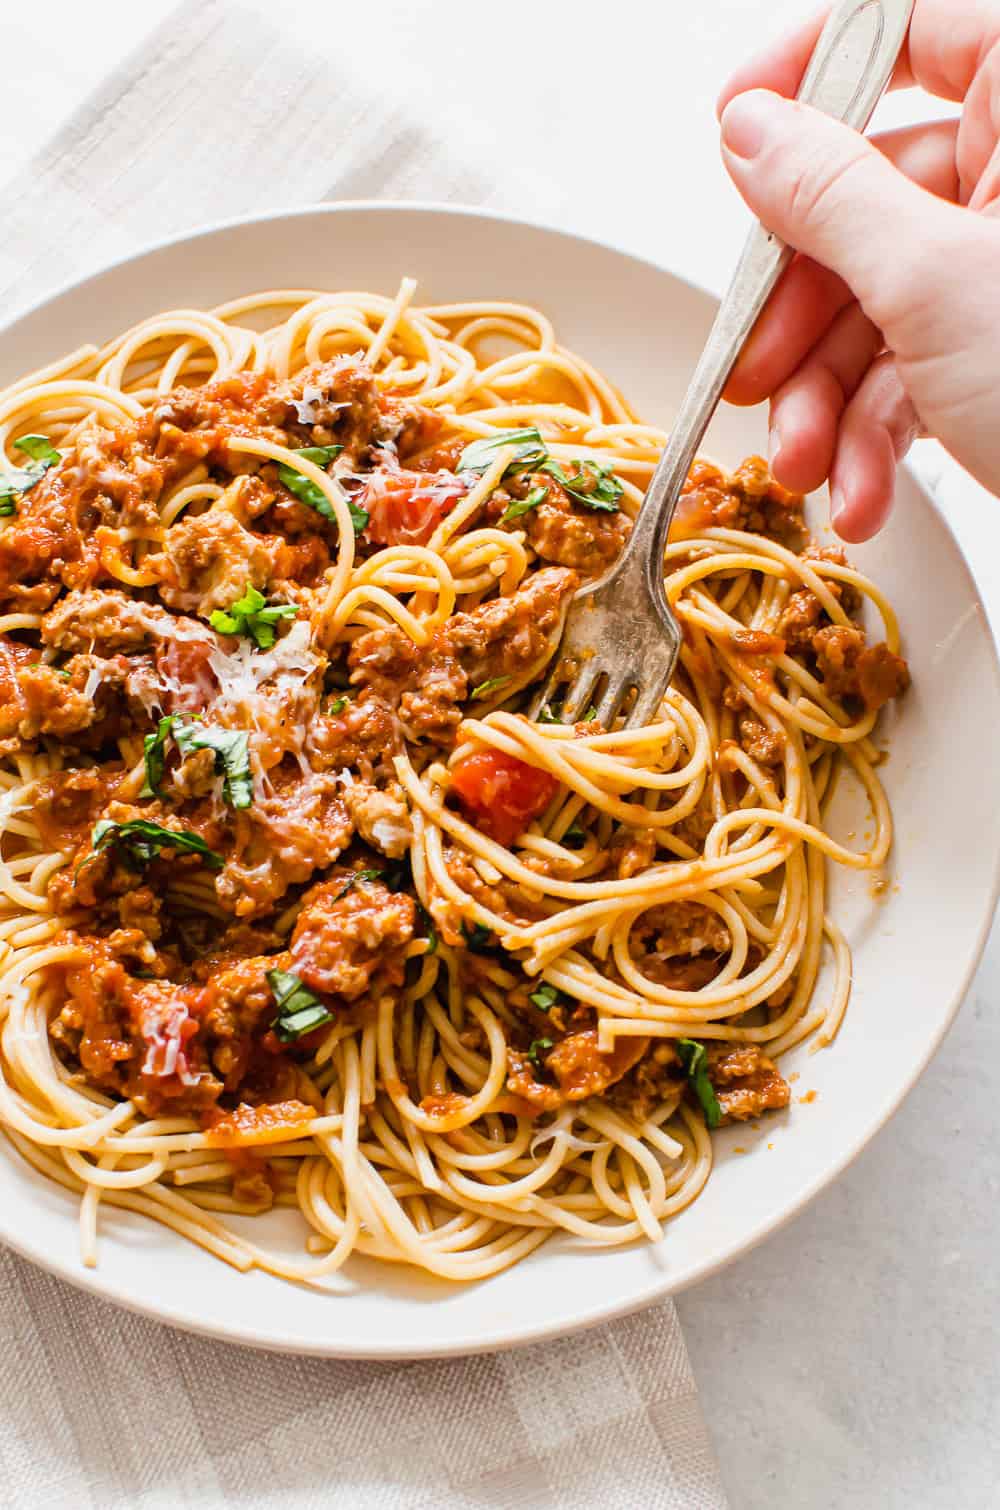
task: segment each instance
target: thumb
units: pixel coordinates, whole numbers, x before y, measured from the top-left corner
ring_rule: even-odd
[[[965,230],[967,214],[911,182],[859,133],[810,107],[758,88],[733,98],[721,118],[724,162],[740,193],[769,231],[843,278],[893,348],[905,351],[910,320],[932,298],[950,249]]]

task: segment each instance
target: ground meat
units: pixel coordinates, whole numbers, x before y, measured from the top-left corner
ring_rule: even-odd
[[[455,615],[435,634],[429,646],[421,650],[395,625],[370,631],[355,639],[348,654],[352,683],[369,689],[397,710],[405,734],[413,740],[427,739],[447,745],[463,715],[460,704],[471,688],[500,676],[512,678],[540,660],[560,622],[564,598],[579,584],[575,573],[561,568],[547,568],[533,575],[511,596],[494,599],[467,613]]]
[[[167,532],[163,555],[163,577],[159,585],[160,596],[169,605],[207,618],[213,610],[227,608],[244,594],[248,584],[262,589],[271,575],[271,558],[265,542],[242,526],[227,511],[210,511],[200,515],[183,518]]]
[[[613,840],[610,849],[610,858],[619,879],[628,879],[651,866],[656,857],[657,849],[655,830],[650,829],[638,830],[624,829]]]
[[[784,759],[785,747],[785,736],[782,731],[770,729],[752,713],[748,712],[739,719],[740,743],[744,751],[759,764],[771,768],[781,765]]]
[[[711,982],[721,966],[722,958],[731,948],[731,938],[728,928],[716,912],[696,902],[682,901],[658,905],[647,910],[637,922],[632,935],[632,949],[639,971],[656,983],[680,990],[696,990]]]
[[[536,1080],[532,1061],[515,1049],[508,1050],[508,1091],[520,1097],[541,1112],[555,1110],[567,1102],[577,1102],[601,1094],[621,1078],[645,1053],[649,1045],[648,1038],[619,1037],[611,1053],[602,1053],[598,1047],[598,1030],[594,1028],[568,1035],[544,1056],[543,1074],[558,1081],[556,1086]]]
[[[760,1116],[765,1111],[785,1108],[790,1102],[790,1088],[772,1061],[763,1054],[757,1045],[722,1043],[708,1045],[709,1074],[725,1119],[744,1121]]]
[[[102,944],[91,944],[91,959],[66,969],[66,1001],[50,1032],[57,1047],[77,1060],[92,1084],[116,1096],[133,1097],[145,1115],[156,1115],[168,1108],[177,1112],[211,1106],[222,1091],[222,1083],[210,1071],[204,1036],[199,1034],[199,1020],[204,1004],[204,992],[197,986],[134,979]]]
[[[235,1090],[242,1080],[249,1062],[252,1040],[262,1024],[269,1023],[275,1014],[274,992],[267,980],[267,971],[288,968],[288,955],[271,955],[208,963],[197,972],[206,981],[201,1018],[204,1032],[212,1039],[211,1058],[213,1067],[222,1078],[225,1090]]]
[[[347,768],[369,782],[381,777],[393,779],[391,756],[401,748],[397,718],[390,705],[372,692],[366,691],[356,698],[348,699],[338,713],[322,713],[310,721],[306,731],[306,755],[313,769],[323,771],[340,771]]]
[[[828,622],[821,603],[810,589],[800,589],[792,594],[780,616],[779,629],[790,654],[812,650],[812,638],[821,622]]]
[[[715,911],[696,902],[681,901],[666,903],[650,908],[643,915],[634,931],[634,936],[651,938],[655,952],[665,959],[707,953],[726,953],[731,946],[730,933],[722,919]]]
[[[141,648],[157,635],[170,633],[176,621],[164,610],[117,590],[72,590],[63,596],[44,618],[40,634],[46,644],[63,651],[99,651],[104,654]]]
[[[865,632],[851,626],[831,626],[814,633],[812,646],[825,691],[833,698],[860,698],[869,711],[879,709],[890,699],[899,695],[908,687],[910,678],[906,662],[890,651],[885,643],[866,648]]]
[[[290,886],[307,881],[317,869],[330,865],[348,844],[354,830],[335,774],[314,774],[306,780],[297,766],[289,762],[269,773],[268,788],[257,792],[252,806],[234,816],[231,842],[233,851],[215,885],[220,901],[242,919],[265,914]]]
[[[811,562],[826,562],[848,568],[850,564],[843,548],[837,545],[821,546],[812,540],[800,553],[803,560]],[[860,592],[851,584],[824,577],[825,584],[832,594],[837,597],[848,616],[858,613],[862,600]]]
[[[672,525],[671,539],[681,539],[694,535],[707,528],[722,528],[763,534],[796,551],[801,550],[808,538],[803,515],[804,497],[788,492],[772,479],[766,463],[759,457],[749,457],[729,480],[718,468],[705,461],[696,461],[691,470]]]
[[[399,858],[408,851],[413,839],[413,831],[408,806],[397,782],[388,790],[380,790],[369,783],[352,779],[345,787],[344,798],[350,817],[359,835],[367,842],[390,858]]]
[[[443,854],[445,867],[452,880],[478,904],[516,926],[531,921],[524,916],[524,899],[519,894],[516,904],[521,911],[515,910],[514,902],[500,886],[491,886],[482,879],[466,852],[452,845],[446,845]],[[467,942],[463,932],[464,914],[455,904],[435,894],[432,889],[430,910],[445,942],[454,947]]]
[[[543,560],[574,569],[588,576],[600,575],[617,559],[629,534],[630,522],[622,511],[594,510],[575,502],[562,486],[546,473],[524,475],[508,483],[492,507],[492,514],[501,515],[512,497],[523,499],[534,489],[545,488],[546,496],[536,507],[510,521],[510,528],[524,531],[531,547]]]
[[[565,600],[577,588],[579,580],[575,572],[562,568],[547,568],[535,573],[510,596],[494,599],[467,613],[454,615],[435,636],[435,646],[455,656],[473,687],[500,676],[514,676],[540,661],[561,621]]]
[[[470,680],[459,664],[448,655],[426,662],[422,668],[419,686],[402,694],[399,705],[400,724],[406,737],[414,741],[426,739],[444,746],[449,744],[462,718],[462,704],[470,691]]]
[[[369,989],[377,972],[379,987],[402,985],[405,948],[413,936],[417,913],[413,899],[404,893],[390,891],[381,880],[360,878],[359,872],[337,866],[328,879],[308,891],[291,939],[291,968],[310,989],[355,1000]]]
[[[0,637],[0,739],[14,740],[14,749],[43,735],[62,740],[72,739],[77,746],[95,747],[124,730],[121,701],[117,694],[123,687],[129,664],[122,658],[103,660],[81,654],[74,657],[60,669],[41,661],[33,648]]]
[[[683,1073],[677,1053],[671,1044],[661,1041],[654,1044],[627,1075],[612,1088],[609,1100],[632,1120],[639,1123],[644,1121],[666,1102],[678,1099],[683,1086]]]

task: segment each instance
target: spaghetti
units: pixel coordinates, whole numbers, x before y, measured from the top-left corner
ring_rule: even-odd
[[[597,370],[562,347],[542,313],[509,303],[416,306],[408,279],[395,296],[283,290],[150,318],[103,348],[85,347],[0,394],[0,989],[0,1126],[30,1165],[79,1197],[83,1262],[95,1263],[100,1210],[120,1206],[155,1219],[237,1267],[323,1282],[356,1251],[465,1282],[496,1274],[560,1231],[602,1247],[658,1237],[709,1178],[714,1125],[783,1108],[790,1094],[775,1059],[802,1040],[830,1043],[849,1001],[850,951],[825,907],[825,861],[877,872],[892,844],[873,735],[880,707],[907,684],[894,614],[877,588],[834,551],[808,544],[800,500],[783,492],[754,458],[729,477],[705,461],[693,468],[665,558],[668,595],[685,633],[679,672],[650,728],[564,726],[557,706],[533,724],[519,711],[551,657],[569,596],[616,559],[664,443]],[[875,822],[871,848],[856,854],[825,833],[822,811],[845,765],[864,785]],[[308,1223],[302,1258],[269,1251],[244,1217],[293,1206]],[[883,618],[885,641],[870,646],[858,615],[865,598]],[[815,991],[825,939],[835,967],[828,992]]]

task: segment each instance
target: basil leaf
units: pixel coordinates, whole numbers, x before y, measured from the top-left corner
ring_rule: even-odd
[[[210,614],[209,623],[218,633],[230,635],[240,634],[253,639],[259,649],[270,649],[274,644],[276,635],[275,624],[283,619],[295,617],[299,610],[296,604],[278,604],[268,605],[265,596],[249,582],[242,597],[231,604],[228,610],[215,610]]]
[[[15,448],[22,451],[36,461],[45,463],[47,467],[56,466],[61,459],[61,454],[52,444],[47,436],[39,434],[33,434],[20,437],[17,441],[13,442]]]
[[[497,951],[497,942],[492,932],[484,925],[477,923],[472,925],[462,922],[461,930],[467,946],[470,951],[481,955],[494,955]]]
[[[528,999],[540,1010],[547,1013],[554,1006],[558,1003],[560,995],[559,991],[548,983],[544,983],[529,995]]]
[[[708,1073],[707,1051],[702,1043],[688,1039],[679,1039],[675,1045],[691,1086],[702,1108],[708,1128],[715,1129],[721,1124],[722,1111]]]
[[[330,714],[338,714],[344,710],[350,700],[347,695],[342,695],[329,703],[326,711]]]
[[[579,503],[594,511],[618,512],[618,502],[624,490],[621,482],[610,468],[592,459],[582,459],[573,463],[577,471],[572,476],[568,475],[556,460],[549,458],[540,463],[538,470],[549,474]]]
[[[538,715],[537,722],[541,724],[562,725],[562,719],[556,715],[552,709],[550,704],[544,704]]]
[[[546,499],[550,490],[545,486],[532,489],[523,500],[514,500],[499,519],[501,524],[511,521],[522,516],[535,508]]]
[[[500,676],[483,682],[473,689],[470,695],[472,700],[482,700],[486,698],[493,692],[505,685],[512,679],[508,676]]]
[[[438,944],[438,935],[431,914],[418,899],[416,903],[418,917],[424,928],[428,943],[427,955],[432,955],[437,952]]]
[[[271,1025],[279,1040],[286,1043],[293,1042],[318,1027],[333,1021],[333,1014],[303,983],[297,974],[276,969],[267,972],[266,977],[279,1010]]]
[[[31,490],[40,480],[47,470],[61,461],[61,453],[52,446],[47,436],[40,435],[27,435],[12,443],[13,448],[22,451],[33,459],[23,468],[8,467],[0,471],[0,517],[8,517],[17,514],[16,499]]]
[[[509,446],[514,446],[514,454],[504,471],[503,476],[522,470],[548,456],[548,450],[536,426],[497,432],[493,435],[477,440],[464,448],[455,471],[472,471],[483,473],[493,464],[497,450]]]
[[[235,809],[245,809],[253,803],[253,783],[249,759],[248,732],[197,723],[181,723],[175,720],[173,726],[173,736],[179,752],[184,755],[203,749],[213,750],[215,757],[215,770],[224,775],[223,800]]]
[[[567,828],[560,841],[564,847],[575,850],[583,848],[586,841],[585,831],[579,823],[574,822]]]
[[[541,1067],[541,1062],[539,1057],[540,1053],[550,1050],[554,1047],[554,1041],[547,1038],[534,1040],[527,1051],[527,1058],[537,1067]]]
[[[316,484],[299,472],[285,464],[279,464],[278,475],[282,484],[302,502],[326,519],[336,522],[336,514],[328,498]],[[343,449],[341,445],[297,448],[294,453],[324,469]],[[348,506],[356,534],[360,534],[369,522],[369,514],[347,499]]]
[[[164,848],[199,855],[210,869],[217,870],[222,868],[225,862],[222,856],[210,849],[201,837],[187,830],[171,830],[148,820],[137,819],[119,823],[108,820],[99,820],[92,832],[92,847],[96,852],[113,845],[122,847],[142,866],[157,858]]]
[[[144,736],[144,754],[145,780],[139,795],[144,798],[159,795],[159,788],[164,775],[166,756],[166,741],[174,723],[174,714],[160,719],[157,731]]]

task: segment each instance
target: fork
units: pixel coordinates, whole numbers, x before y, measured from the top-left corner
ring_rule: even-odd
[[[758,223],[752,230],[732,282],[724,298],[667,445],[651,481],[624,550],[609,574],[579,590],[571,602],[548,680],[532,704],[529,716],[536,720],[547,705],[561,701],[561,722],[573,723],[591,703],[601,726],[611,729],[630,691],[636,693],[623,727],[641,727],[653,721],[676,669],[682,633],[667,600],[664,582],[664,552],[677,500],[738,356],[794,251]],[[865,129],[890,79],[908,31],[914,0],[839,0],[823,29],[797,97],[860,131]]]

